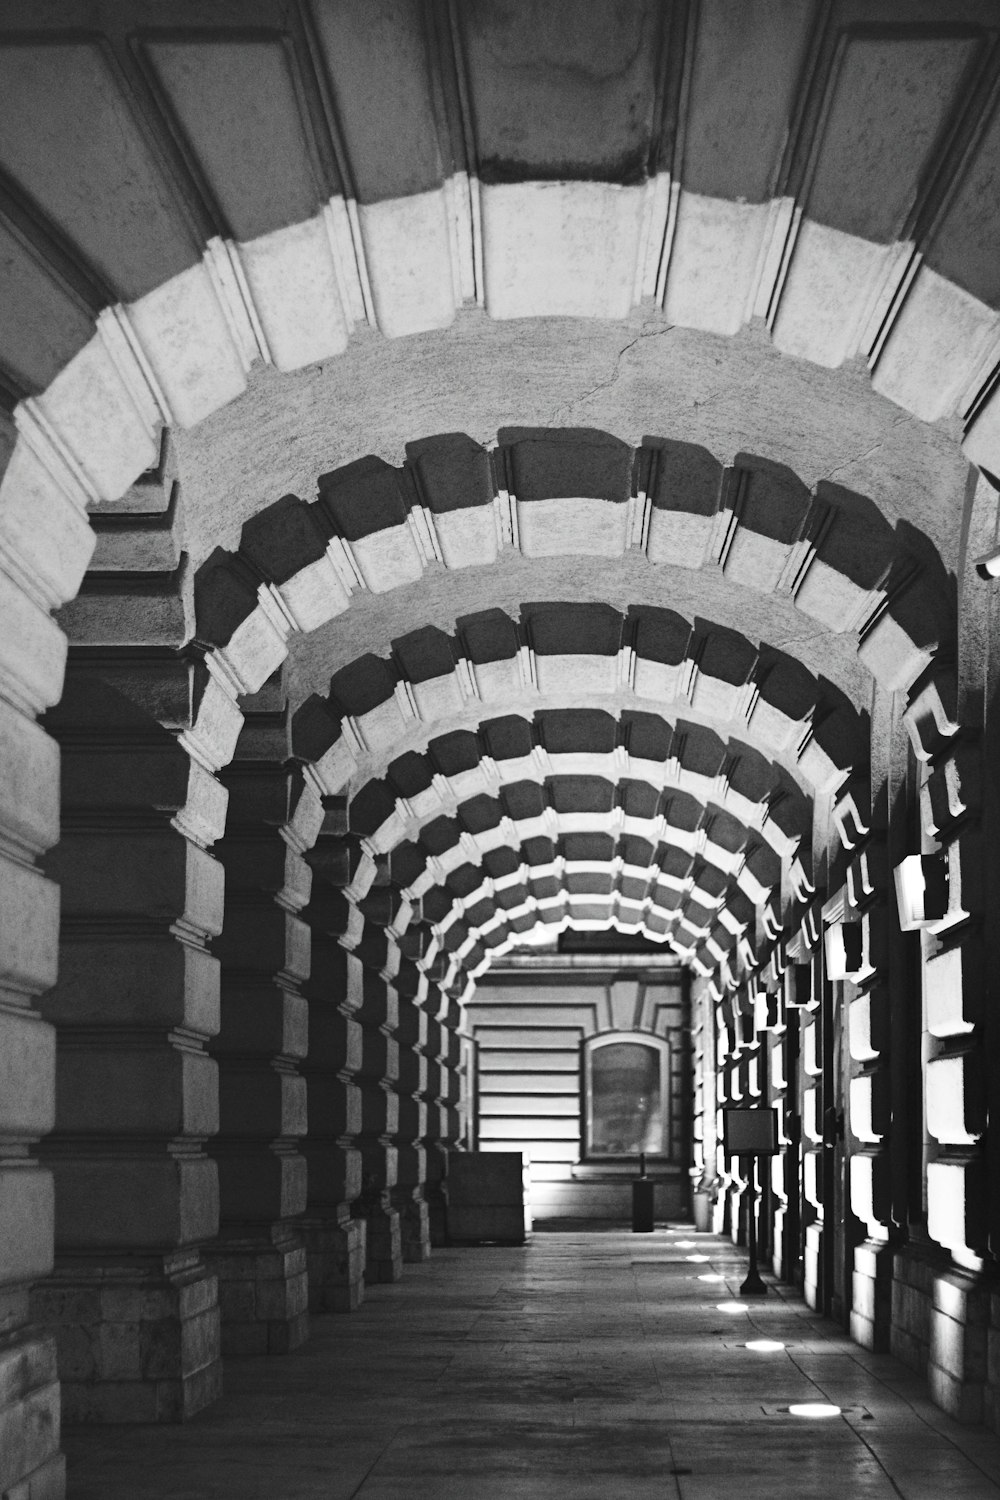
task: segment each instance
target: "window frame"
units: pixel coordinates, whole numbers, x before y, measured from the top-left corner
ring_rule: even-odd
[[[673,1145],[671,1081],[671,1044],[667,1039],[651,1032],[610,1030],[583,1039],[581,1067],[581,1160],[586,1163],[616,1165],[637,1160],[638,1152],[617,1153],[594,1152],[592,1145],[593,1129],[593,1059],[594,1053],[618,1044],[642,1045],[658,1053],[660,1070],[660,1091],[663,1113],[662,1149],[645,1152],[647,1160],[662,1163],[670,1161]]]

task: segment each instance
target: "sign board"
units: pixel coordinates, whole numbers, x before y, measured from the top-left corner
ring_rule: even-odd
[[[779,1153],[777,1110],[772,1108],[732,1108],[723,1108],[723,1151],[728,1156],[771,1155]]]

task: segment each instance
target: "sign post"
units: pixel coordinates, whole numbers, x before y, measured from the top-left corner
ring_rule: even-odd
[[[749,1260],[748,1273],[740,1288],[741,1295],[766,1295],[767,1287],[759,1274],[757,1258],[757,1223],[756,1162],[758,1157],[774,1155],[779,1153],[777,1109],[763,1107],[751,1108],[730,1107],[723,1109],[723,1148],[726,1156],[741,1156],[748,1163],[748,1238]]]

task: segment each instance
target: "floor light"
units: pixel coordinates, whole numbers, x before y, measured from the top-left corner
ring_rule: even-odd
[[[987,580],[1000,577],[1000,548],[995,548],[990,552],[981,556],[975,560],[974,566],[978,575],[981,579]]]
[[[770,1339],[763,1338],[745,1342],[744,1347],[752,1351],[761,1353],[778,1352],[783,1350],[787,1347],[783,1342]]]
[[[788,1407],[788,1412],[793,1415],[808,1418],[827,1418],[841,1415],[842,1409],[838,1406],[831,1403],[819,1402],[796,1403]]]
[[[716,1305],[717,1310],[728,1313],[734,1314],[749,1311],[749,1304],[737,1301],[727,1301]]]

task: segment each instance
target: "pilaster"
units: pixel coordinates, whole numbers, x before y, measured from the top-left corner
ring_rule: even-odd
[[[230,794],[230,813],[220,855],[227,877],[225,925],[216,949],[221,963],[221,1026],[211,1049],[220,1069],[220,1131],[210,1147],[220,1175],[220,1230],[209,1259],[219,1278],[223,1352],[237,1354],[286,1354],[308,1337],[308,1289],[305,1246],[299,1221],[306,1207],[306,1160],[299,1147],[306,1130],[306,1082],[298,1069],[308,1046],[308,1008],[300,988],[310,971],[310,933],[299,914],[310,897],[310,873],[302,854],[315,835],[314,818],[322,809],[289,763],[287,710],[279,680],[244,701],[245,723],[224,780]]]
[[[216,1280],[200,1253],[218,1226],[218,1174],[204,1147],[218,1125],[217,1069],[205,1046],[218,1027],[218,966],[207,945],[223,924],[223,870],[207,849],[221,831],[226,798],[217,782],[150,710],[178,730],[190,726],[196,695],[195,669],[167,649],[105,647],[73,652],[63,700],[50,721],[63,746],[63,833],[48,866],[62,887],[61,963],[58,981],[43,1001],[44,1015],[57,1026],[59,1088],[54,1132],[42,1146],[56,1186],[56,1268],[32,1293],[33,1314],[56,1335],[67,1419],[92,1421],[177,1421],[193,1414],[221,1394],[221,1371]]]
[[[419,971],[407,963],[395,977],[399,1007],[397,1033],[399,1048],[399,1075],[397,1083],[399,1098],[399,1117],[396,1137],[398,1174],[392,1200],[400,1215],[401,1242],[403,1261],[419,1262],[429,1258],[431,1247],[429,1209],[426,1195],[428,1107],[427,1103],[428,1067],[426,1053],[428,1038],[428,1016],[419,1001]]]
[[[50,1272],[53,1262],[54,1196],[51,1172],[40,1158],[39,1138],[51,1129],[54,1120],[55,1042],[54,1030],[39,1015],[38,996],[55,978],[57,955],[58,891],[35,866],[35,855],[56,836],[58,749],[45,733],[6,702],[0,701],[0,751],[9,775],[0,791],[0,825],[6,847],[0,853],[0,929],[6,934],[0,965],[0,1495],[34,1487],[56,1499],[64,1493],[64,1464],[59,1445],[60,1399],[54,1337],[38,1320],[29,1302],[30,1284]]]
[[[444,1185],[447,1172],[447,1156],[450,1148],[447,1101],[451,1082],[445,1057],[447,1046],[446,1031],[438,1017],[442,1006],[447,1004],[447,999],[434,983],[429,983],[425,1007],[428,1013],[426,1047],[426,1176],[425,1195],[427,1201],[430,1242],[432,1247],[443,1247],[446,1242],[446,1202]]]
[[[307,1254],[310,1311],[351,1312],[363,1301],[367,1220],[351,1215],[362,1188],[362,1157],[355,1140],[362,1126],[362,1097],[355,1078],[362,1061],[362,1028],[354,1016],[362,1000],[361,964],[339,944],[347,923],[348,903],[340,888],[347,883],[347,851],[342,836],[346,822],[341,804],[326,808],[323,826],[309,859],[313,870],[312,896],[304,914],[312,933],[311,975],[302,987],[309,1009],[309,1051],[301,1067],[309,1089],[309,1129],[301,1148],[308,1164],[307,1208],[301,1223]]]
[[[357,1076],[361,1094],[361,1130],[356,1141],[361,1154],[362,1187],[351,1213],[366,1220],[366,1282],[396,1282],[402,1277],[402,1246],[399,1214],[391,1199],[398,1180],[398,1153],[394,1138],[398,1135],[399,1095],[395,1087],[399,1072],[398,1045],[395,1036],[398,1013],[398,996],[379,971],[362,966],[362,994],[356,1017],[361,1029],[361,1060]]]

